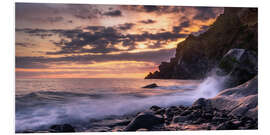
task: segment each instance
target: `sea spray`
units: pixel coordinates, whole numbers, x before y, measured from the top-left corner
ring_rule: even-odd
[[[224,85],[228,79],[230,77],[228,76],[219,76],[214,73],[214,74],[211,75],[205,78],[198,86],[194,91],[194,95],[197,99],[200,98],[211,98],[216,96],[219,92],[225,88]]]

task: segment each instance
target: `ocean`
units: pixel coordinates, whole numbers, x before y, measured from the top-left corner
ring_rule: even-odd
[[[15,119],[15,128],[16,132],[21,132],[27,130],[43,130],[54,124],[59,124],[68,123],[83,128],[90,119],[101,119],[132,114],[145,110],[154,105],[165,107],[176,105],[182,105],[189,106],[197,99],[201,97],[209,98],[210,97],[214,97],[220,89],[220,81],[215,78],[211,77],[205,80],[178,80],[146,79],[100,79],[79,78],[73,79],[16,79]],[[154,88],[143,88],[141,87],[155,82],[160,87]]]

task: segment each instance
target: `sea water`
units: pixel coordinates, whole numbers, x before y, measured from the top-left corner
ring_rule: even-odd
[[[54,124],[60,124],[67,123],[82,127],[92,119],[102,119],[115,116],[120,116],[137,113],[154,105],[165,107],[176,105],[183,105],[187,106],[192,104],[197,99],[201,97],[207,98],[215,96],[221,88],[220,87],[220,80],[212,77],[204,80],[205,81],[195,80],[172,80],[150,79],[107,79],[101,78],[97,79],[91,78],[55,79],[16,79],[15,120],[16,128],[15,126],[16,132],[21,132],[27,130],[40,130],[45,129]],[[141,87],[155,82],[159,87],[151,89]]]

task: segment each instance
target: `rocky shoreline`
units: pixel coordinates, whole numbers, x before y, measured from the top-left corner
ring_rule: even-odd
[[[186,106],[178,105],[180,106],[160,107],[155,105],[146,110],[137,113],[124,116],[117,116],[100,120],[89,120],[89,127],[83,130],[70,124],[56,125],[52,125],[48,130],[44,131],[24,131],[23,133],[34,133],[65,132],[112,132],[145,131],[172,131],[195,130],[254,130],[258,129],[258,106],[257,100],[258,80],[257,76],[245,83],[236,87],[223,90],[214,98],[208,99],[201,98],[196,101],[190,106]]]

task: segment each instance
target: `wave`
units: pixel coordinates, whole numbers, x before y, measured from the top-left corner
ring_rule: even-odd
[[[149,96],[140,96],[140,93],[110,94],[94,94],[70,92],[43,91],[30,93],[25,95],[16,95],[16,132],[21,132],[28,129],[35,130],[46,130],[50,125],[68,123],[74,125],[75,127],[86,128],[85,126],[91,126],[90,119],[104,119],[104,118],[134,114],[147,109],[153,105],[157,105],[162,107],[166,107],[176,105],[182,105],[189,106],[196,100],[201,97],[210,98],[214,96],[222,89],[222,85],[226,78],[222,78],[214,75],[215,76],[209,76],[198,85],[184,85],[160,86],[155,89],[174,90],[178,92],[171,92],[159,95]]]

